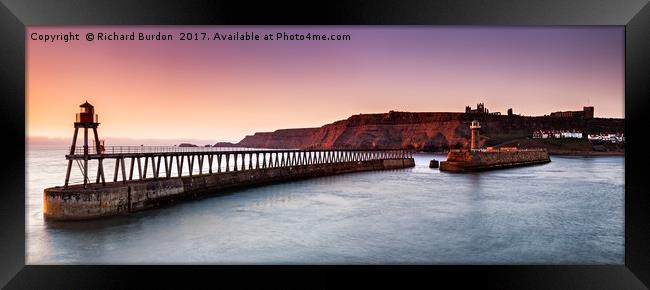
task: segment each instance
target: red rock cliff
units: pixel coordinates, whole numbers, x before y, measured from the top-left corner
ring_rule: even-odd
[[[409,148],[420,150],[438,150],[464,146],[468,143],[470,122],[475,119],[481,121],[481,142],[485,145],[492,145],[518,138],[529,137],[535,129],[574,129],[586,132],[623,132],[624,120],[596,118],[592,119],[510,116],[479,114],[424,112],[425,113],[397,112],[392,111],[384,114],[361,114],[317,128],[283,129],[272,132],[257,133],[245,137],[237,145],[246,147],[269,148]]]

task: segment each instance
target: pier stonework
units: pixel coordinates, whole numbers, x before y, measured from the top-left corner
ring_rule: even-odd
[[[222,193],[228,190],[239,188],[307,178],[365,171],[398,169],[411,167],[415,166],[413,158],[389,158],[358,161],[353,161],[333,163],[319,163],[315,164],[234,171],[203,175],[183,176],[179,178],[169,178],[136,180],[125,183],[119,182],[110,182],[105,185],[97,184],[88,184],[85,189],[82,184],[49,188],[44,190],[44,215],[46,219],[61,220],[82,220],[129,213],[156,207],[163,204],[167,204],[175,201]]]
[[[479,151],[452,151],[448,153],[447,161],[440,162],[440,170],[443,171],[457,172],[478,171],[501,168],[547,163],[551,161],[546,150],[542,149],[522,149],[514,151],[503,151],[497,150],[491,151],[487,150]]]

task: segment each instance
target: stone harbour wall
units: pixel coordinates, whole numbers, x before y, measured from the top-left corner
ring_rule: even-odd
[[[541,160],[549,160],[548,152],[540,150],[541,151],[527,151],[505,152],[471,152],[471,162],[481,164],[495,164],[508,163],[529,162]]]
[[[292,180],[354,172],[406,168],[415,166],[413,157],[403,159],[391,159],[296,166],[225,172],[165,179],[165,178],[130,181],[125,184],[121,182],[109,182],[104,186],[97,184],[90,184],[87,189],[80,185],[74,185],[67,188],[57,187],[44,189],[43,212],[46,219],[59,220],[82,220],[127,213],[152,208],[179,200],[194,198],[206,195],[220,193],[233,189]]]
[[[461,172],[486,170],[519,166],[546,163],[551,161],[548,154],[545,150],[537,150],[525,151],[521,150],[512,152],[498,151],[491,152],[487,151],[479,152],[450,152],[447,161],[440,162],[440,171]]]

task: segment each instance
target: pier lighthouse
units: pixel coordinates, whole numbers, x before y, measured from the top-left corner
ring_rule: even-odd
[[[470,127],[471,131],[471,138],[470,149],[473,150],[479,149],[479,130],[481,127],[478,121],[474,119],[471,123]]]
[[[83,164],[79,163],[79,165],[82,171],[84,180],[84,187],[86,187],[89,181],[88,174],[88,165],[89,155],[93,153],[89,149],[88,129],[92,129],[94,136],[95,143],[94,146],[94,154],[98,154],[101,153],[101,145],[98,137],[97,128],[99,124],[98,119],[98,115],[94,113],[94,107],[87,101],[80,105],[80,112],[76,114],[76,119],[74,125],[74,132],[70,150],[70,156],[75,155],[77,138],[79,129],[83,129]],[[72,158],[68,158],[68,164],[64,186],[64,188],[68,186],[73,160]],[[104,182],[103,177],[103,171],[102,174],[102,182]],[[101,167],[101,158],[100,160],[100,169]],[[80,162],[77,158],[77,162]]]

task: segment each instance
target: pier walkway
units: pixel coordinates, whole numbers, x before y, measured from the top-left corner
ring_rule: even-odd
[[[76,161],[81,171],[84,186],[90,184],[92,179],[96,184],[106,185],[105,162],[113,164],[112,181],[124,183],[147,179],[171,178],[207,174],[216,174],[224,172],[243,171],[322,164],[322,165],[364,161],[396,159],[412,159],[412,154],[409,150],[399,149],[384,149],[372,150],[350,149],[264,149],[229,147],[190,147],[168,146],[82,146],[69,148],[70,153],[65,156],[69,162],[64,187],[69,185],[72,163]],[[97,160],[94,177],[90,176],[88,164],[90,160]]]

